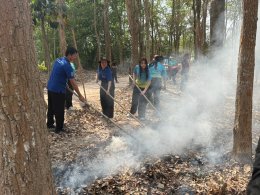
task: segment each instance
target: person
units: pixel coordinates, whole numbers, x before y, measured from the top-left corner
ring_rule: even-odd
[[[115,83],[120,83],[118,82],[117,73],[117,66],[115,61],[113,61],[111,67],[113,79],[117,82]]]
[[[110,70],[109,60],[103,57],[99,62],[99,65],[96,76],[96,82],[101,81],[101,86],[107,91],[104,91],[100,86],[100,100],[102,109],[102,113],[108,117],[109,118],[113,118],[114,114],[114,96],[115,87],[111,69]],[[112,98],[108,95],[111,95],[113,98]]]
[[[172,57],[170,57],[169,60],[168,65],[169,77],[172,78],[173,83],[175,86],[176,82],[176,76],[179,70],[179,67],[177,61]]]
[[[72,67],[71,66],[70,62],[73,62],[76,58],[78,53],[76,49],[72,47],[68,47],[65,53],[65,57],[63,57],[56,59],[53,65],[53,68],[49,79],[48,82],[47,88],[48,92],[48,100],[47,123],[47,128],[55,128],[55,133],[59,133],[65,130],[63,129],[64,123],[64,116],[66,84],[68,80],[69,80],[74,89],[78,95],[81,102],[82,101],[86,101],[85,99],[80,92],[78,87],[74,78],[74,72]],[[56,124],[56,128],[54,125],[54,116],[55,117]]]
[[[182,64],[181,73],[182,77],[181,78],[181,82],[180,89],[183,91],[185,89],[187,81],[188,81],[188,77],[190,65],[189,59],[190,61],[190,55],[191,54],[187,53],[185,55],[184,53],[183,59],[181,63]]]
[[[259,138],[258,144],[256,149],[255,160],[254,164],[253,165],[253,169],[252,176],[247,186],[247,194],[250,195],[259,195],[260,193],[260,140]]]
[[[149,93],[149,98],[152,99],[155,107],[159,108],[160,99],[159,101],[160,92],[161,88],[166,89],[166,82],[167,74],[165,68],[166,67],[162,64],[163,60],[163,56],[156,56],[154,62],[150,64],[149,63],[149,68],[151,75],[152,78],[150,86],[148,90],[149,90],[148,95]],[[162,87],[162,83],[163,81],[163,85]]]
[[[65,107],[68,111],[69,110],[73,107],[72,100],[73,92],[71,91],[74,91],[73,87],[69,79],[67,83],[68,84],[66,88],[65,99]],[[74,72],[74,76],[76,71],[75,65],[71,62],[70,64],[73,69]],[[69,90],[68,88],[69,86]]]
[[[144,96],[145,96],[149,87],[151,83],[151,75],[148,67],[148,63],[146,58],[141,58],[138,65],[135,66],[133,73],[133,83],[134,85],[132,97],[132,102],[131,106],[130,113],[134,115],[138,108],[138,116],[140,120],[145,120],[145,115],[147,103],[147,101]]]

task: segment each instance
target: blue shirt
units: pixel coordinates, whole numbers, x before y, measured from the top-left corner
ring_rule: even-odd
[[[170,59],[168,65],[171,66],[177,66],[178,63],[177,62],[175,59]]]
[[[47,89],[50,91],[58,93],[65,93],[66,89],[66,84],[68,80],[74,78],[74,71],[69,61],[66,57],[62,57],[55,60],[57,61],[54,62],[52,71],[48,82]]]
[[[141,71],[141,76],[140,73],[140,66],[138,65],[136,65],[134,71],[134,72],[136,79],[136,85],[137,83],[138,87],[143,88],[145,88],[149,80],[150,82],[152,78],[151,79],[151,75],[149,69],[148,70],[148,76],[147,78],[146,73],[145,71]]]
[[[157,62],[157,67],[155,70],[155,62],[154,64],[150,64],[149,67],[149,68],[151,75],[152,78],[160,78],[165,77],[167,76],[165,68],[166,67],[159,62]]]
[[[98,75],[98,79],[105,82],[111,81],[113,80],[112,77],[112,72],[110,68],[109,67],[108,65],[107,67],[103,69],[101,68],[100,67],[97,71]]]

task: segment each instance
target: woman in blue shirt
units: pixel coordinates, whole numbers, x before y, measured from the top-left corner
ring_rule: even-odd
[[[166,89],[166,76],[167,76],[165,68],[163,64],[162,65],[163,57],[161,56],[157,56],[156,55],[155,60],[153,63],[149,64],[149,68],[151,75],[152,78],[150,87],[149,88],[149,93],[153,99],[154,106],[158,108],[159,106],[160,100],[159,102],[160,91],[162,87],[162,80],[164,85],[163,88]]]
[[[113,118],[114,112],[114,100],[108,95],[110,94],[114,99],[114,93],[115,87],[112,75],[112,72],[109,65],[109,60],[105,59],[107,58],[102,58],[99,62],[99,67],[97,73],[96,81],[98,82],[100,79],[101,83],[101,86],[107,91],[104,91],[101,87],[100,90],[100,100],[103,114],[110,118]]]
[[[140,120],[144,120],[145,119],[145,115],[147,102],[144,96],[146,94],[151,82],[151,75],[148,67],[148,63],[146,58],[142,58],[139,63],[140,64],[136,65],[134,70],[133,77],[133,81],[134,87],[132,97],[132,103],[130,112],[131,114],[135,114],[138,108],[138,118],[139,116]],[[141,89],[141,93],[140,91]]]

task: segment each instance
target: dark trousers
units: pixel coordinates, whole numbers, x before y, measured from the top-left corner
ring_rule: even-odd
[[[116,68],[112,68],[112,74],[115,81],[118,82],[117,75],[117,69]]]
[[[63,129],[64,119],[64,108],[65,98],[65,94],[61,93],[57,93],[49,91],[48,92],[48,102],[47,121],[47,127],[52,127],[54,124],[54,118],[55,116],[56,126],[56,131],[59,131]]]
[[[260,138],[258,141],[257,149],[256,147],[255,162],[254,160],[252,175],[247,187],[247,194],[250,195],[259,195],[260,193]]]
[[[141,93],[139,89],[135,86],[133,90],[132,99],[132,103],[130,111],[131,114],[135,114],[138,108],[138,116],[141,117],[145,117],[146,108],[147,104],[147,101],[143,95],[141,95]],[[144,89],[144,88],[140,88],[142,92]]]
[[[186,86],[187,83],[189,78],[188,73],[182,73],[181,82],[180,88],[182,91],[185,90]]]
[[[159,108],[160,100],[160,93],[162,86],[162,79],[160,78],[152,78],[152,80],[150,86],[148,90],[148,96],[149,100],[153,103],[155,107]]]
[[[101,87],[100,89],[100,99],[101,103],[102,111],[103,114],[110,118],[113,118],[114,114],[114,100],[108,95],[106,93]],[[110,88],[110,94],[114,99],[114,93],[115,87],[113,81]],[[101,85],[106,91],[108,87],[108,83],[103,81],[102,80]]]
[[[65,102],[65,106],[67,110],[68,109],[73,106],[72,103],[72,99],[73,93],[66,88]],[[73,90],[73,88],[70,82],[71,81],[68,81],[68,85],[71,90]]]
[[[172,70],[171,75],[173,83],[176,84],[176,77],[178,70],[177,68],[176,68]]]

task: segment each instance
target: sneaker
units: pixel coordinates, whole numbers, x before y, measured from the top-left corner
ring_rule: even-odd
[[[47,128],[50,129],[55,129],[56,128],[55,125],[47,125]]]
[[[65,129],[55,129],[55,131],[53,131],[57,134],[60,134],[66,131],[63,130]]]

